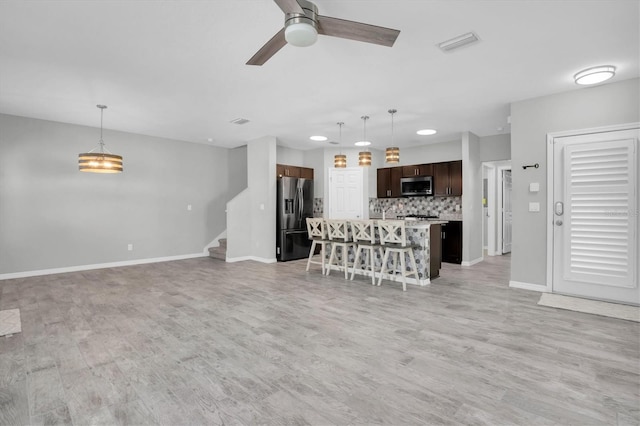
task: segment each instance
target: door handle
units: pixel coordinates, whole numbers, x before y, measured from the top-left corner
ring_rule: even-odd
[[[554,207],[554,211],[557,216],[562,216],[564,212],[564,207],[563,202],[557,201],[559,202],[556,202]]]

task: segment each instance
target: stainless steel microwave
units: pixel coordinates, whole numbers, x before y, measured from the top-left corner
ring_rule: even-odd
[[[433,196],[433,176],[420,176],[418,177],[413,177],[401,178],[401,196]]]

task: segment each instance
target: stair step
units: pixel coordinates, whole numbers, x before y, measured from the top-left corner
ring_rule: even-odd
[[[226,243],[224,247],[222,245],[219,247],[212,247],[208,248],[209,253],[209,257],[222,260],[226,260]]]
[[[226,248],[227,246],[227,240],[226,238],[222,238],[218,240],[220,247],[222,247]]]

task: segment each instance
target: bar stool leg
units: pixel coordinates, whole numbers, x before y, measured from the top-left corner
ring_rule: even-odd
[[[336,245],[334,244],[332,244],[330,256],[329,261],[327,266],[326,275],[329,276],[331,269],[331,265],[332,265],[335,254],[336,249]]]
[[[417,265],[413,251],[414,250],[412,250],[408,252],[409,254],[410,260],[413,267],[413,273],[415,277],[416,281],[417,284],[419,279],[417,269]]]
[[[353,280],[355,275],[356,269],[356,265],[358,264],[358,260],[359,260],[362,248],[361,246],[358,246],[356,250],[354,262],[354,265],[352,271],[351,278],[349,279]]]
[[[401,272],[403,288],[403,291],[406,291],[406,267],[405,252],[400,253]]]
[[[390,252],[388,250],[384,250],[384,253],[382,261],[382,265],[380,275],[378,282],[378,286],[380,286],[383,278],[384,273],[388,270],[387,265],[388,260]]]
[[[343,259],[344,271],[344,276],[345,280],[348,279],[348,252],[347,247],[345,244],[342,248]]]
[[[314,254],[316,246],[316,242],[315,239],[312,243],[308,259],[306,267],[306,271],[309,271],[311,260]]]
[[[372,285],[375,285],[375,257],[374,252],[375,248],[373,247],[369,247],[368,255],[370,264],[371,272],[371,277]]]

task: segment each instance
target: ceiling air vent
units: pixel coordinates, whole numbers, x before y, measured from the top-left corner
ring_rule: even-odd
[[[249,120],[244,118],[236,118],[238,119],[231,120],[230,123],[237,124],[237,125],[241,125],[245,124],[249,122]]]
[[[438,44],[438,46],[441,50],[445,52],[449,52],[459,48],[479,41],[478,37],[474,32],[470,32]]]

